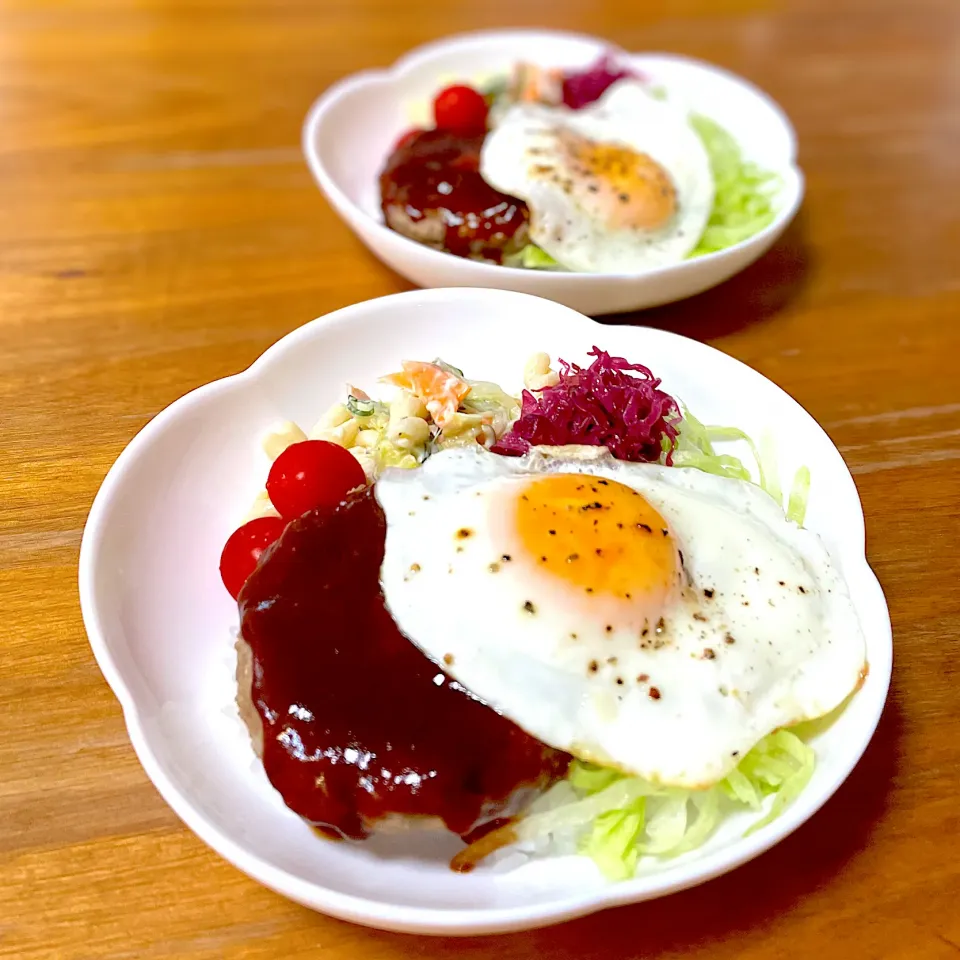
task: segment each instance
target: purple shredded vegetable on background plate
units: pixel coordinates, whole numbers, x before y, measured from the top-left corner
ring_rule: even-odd
[[[619,80],[624,78],[643,79],[642,75],[631,69],[617,64],[610,54],[604,52],[594,64],[584,70],[565,73],[562,86],[563,103],[573,109],[579,109],[598,100],[609,87]]]
[[[595,346],[587,355],[595,358],[589,366],[583,367],[560,360],[560,378],[557,384],[545,388],[536,396],[528,390],[523,391],[520,416],[492,449],[499,454],[522,455],[532,446],[578,444],[604,446],[618,459],[639,462],[657,462],[665,452],[665,464],[670,465],[681,416],[678,405],[670,395],[659,389],[661,382],[647,367],[614,357]]]

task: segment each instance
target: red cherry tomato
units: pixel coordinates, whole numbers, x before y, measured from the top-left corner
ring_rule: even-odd
[[[334,443],[321,440],[308,440],[293,444],[283,451],[271,467],[266,484],[267,493],[273,505],[284,519],[290,520],[318,507],[333,507],[340,503],[349,491],[366,483],[364,472],[358,461],[344,448]]]
[[[488,107],[485,98],[473,88],[463,85],[455,85],[442,90],[434,100],[434,115],[437,128],[461,136],[475,136],[483,134],[486,130]]]
[[[228,592],[236,599],[245,582],[256,567],[262,553],[278,538],[285,528],[285,521],[278,517],[267,516],[255,519],[243,525],[229,537],[221,554],[220,567],[221,578]]]
[[[414,128],[403,134],[396,142],[394,146],[395,151],[400,149],[409,143],[423,131],[418,128]]]

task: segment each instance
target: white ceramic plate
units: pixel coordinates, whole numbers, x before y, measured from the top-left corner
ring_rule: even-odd
[[[130,443],[106,478],[89,515],[80,556],[80,592],[84,619],[94,653],[124,709],[131,740],[151,780],[187,825],[223,856],[268,887],[311,907],[358,923],[405,931],[470,934],[533,928],[614,905],[663,895],[717,876],[766,850],[813,814],[847,777],[874,732],[889,685],[892,652],[890,626],[883,594],[865,559],[863,518],[855,485],[836,448],[813,419],[790,397],[755,371],[710,347],[657,329],[600,325],[554,302],[502,291],[441,289],[406,293],[354,305],[312,322],[283,338],[245,372],[197,389],[163,411]],[[869,677],[836,722],[813,741],[820,762],[803,796],[780,819],[744,840],[745,820],[731,818],[703,849],[682,858],[651,865],[632,881],[609,886],[589,860],[577,857],[526,863],[510,873],[482,867],[468,876],[450,873],[446,862],[460,841],[441,832],[414,832],[358,844],[337,844],[317,838],[270,787],[236,712],[233,645],[238,611],[218,579],[219,552],[264,482],[269,464],[259,448],[263,435],[278,418],[309,424],[340,396],[345,381],[370,385],[404,359],[443,356],[473,374],[519,390],[524,359],[537,349],[579,361],[594,344],[649,365],[704,421],[738,425],[754,436],[773,430],[783,478],[805,462],[813,472],[808,524],[822,535],[846,577],[868,638]]]
[[[512,30],[460,35],[415,49],[387,70],[361,72],[338,82],[313,104],[303,129],[303,149],[312,173],[333,208],[378,258],[421,287],[454,286],[493,287],[544,296],[591,315],[645,308],[693,296],[735,275],[767,251],[788,225],[802,201],[804,180],[796,163],[796,136],[784,112],[767,95],[737,75],[706,63],[674,55],[617,53],[685,103],[720,123],[736,137],[746,158],[779,175],[778,216],[767,228],[754,237],[724,251],[635,275],[574,274],[510,268],[467,260],[423,246],[385,227],[381,218],[378,175],[397,138],[411,126],[410,104],[427,104],[445,83],[509,70],[514,61],[533,58],[543,66],[584,67],[604,51],[617,49],[601,39],[563,32]]]

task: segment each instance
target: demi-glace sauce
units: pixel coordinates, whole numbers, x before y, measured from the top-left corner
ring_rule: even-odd
[[[334,510],[314,511],[291,523],[246,584],[240,596],[241,630],[253,653],[253,701],[264,725],[263,767],[288,806],[310,822],[352,838],[365,838],[378,820],[389,814],[440,817],[450,830],[464,836],[517,813],[540,790],[565,772],[568,756],[543,745],[465,691],[403,636],[387,611],[378,581],[387,530],[383,513],[370,488]]]
[[[390,208],[402,211],[401,215],[416,225],[431,217],[442,221],[442,248],[455,255],[501,261],[504,250],[521,246],[525,240],[529,213],[525,202],[497,191],[484,180],[480,173],[480,154],[484,137],[460,137],[441,130],[425,130],[417,133],[394,150],[380,176],[381,201],[386,223],[393,225]]]

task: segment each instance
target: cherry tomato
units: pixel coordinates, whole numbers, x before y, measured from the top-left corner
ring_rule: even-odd
[[[243,525],[229,537],[221,554],[220,567],[221,578],[228,592],[236,599],[245,582],[256,567],[262,553],[278,538],[285,528],[285,521],[280,518],[267,516],[255,519]]]
[[[273,505],[284,519],[290,520],[318,507],[332,507],[341,502],[349,491],[366,483],[365,474],[358,461],[344,448],[334,443],[321,440],[309,440],[293,444],[283,451],[271,467],[266,484],[267,493]]]
[[[396,142],[394,146],[395,151],[400,149],[409,143],[418,135],[424,131],[418,128],[413,128],[404,133]]]
[[[488,107],[485,98],[473,88],[463,85],[455,85],[442,90],[434,100],[434,117],[437,128],[462,136],[474,136],[483,134],[486,130]]]

